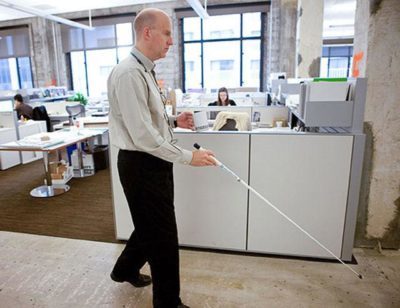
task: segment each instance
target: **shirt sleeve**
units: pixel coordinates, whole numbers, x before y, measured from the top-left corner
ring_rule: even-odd
[[[149,88],[144,76],[138,71],[134,71],[125,74],[121,76],[116,80],[115,91],[119,104],[121,114],[128,133],[134,144],[139,150],[143,151],[167,161],[188,164],[192,161],[192,152],[181,148],[173,144],[164,138],[153,124],[151,113],[148,106]]]
[[[177,119],[177,116],[168,116],[169,123],[171,127],[175,128],[177,127],[176,123]]]

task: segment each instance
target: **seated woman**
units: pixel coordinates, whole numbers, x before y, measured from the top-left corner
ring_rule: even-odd
[[[212,103],[209,103],[208,106],[236,106],[236,104],[233,100],[229,99],[229,96],[227,88],[223,87],[221,87],[218,91],[218,100]],[[213,120],[214,119],[215,119],[218,113],[217,111],[211,111],[210,114],[209,118]]]
[[[236,104],[233,100],[229,99],[229,96],[227,88],[223,87],[221,87],[218,91],[218,100],[212,103],[209,103],[208,106],[236,106]]]

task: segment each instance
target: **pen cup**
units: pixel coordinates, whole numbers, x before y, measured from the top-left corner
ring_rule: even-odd
[[[194,125],[197,132],[198,131],[205,131],[209,129],[208,121],[207,117],[207,113],[204,111],[194,111],[193,116]]]

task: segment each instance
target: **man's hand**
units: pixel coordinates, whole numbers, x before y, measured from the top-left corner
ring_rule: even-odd
[[[192,112],[183,112],[176,117],[177,122],[177,126],[181,128],[185,128],[189,129],[194,130],[195,126],[194,128],[193,116]]]
[[[213,152],[209,150],[195,150],[191,152],[193,153],[192,161],[190,163],[191,166],[214,166],[217,164],[216,163],[213,157],[215,156]]]

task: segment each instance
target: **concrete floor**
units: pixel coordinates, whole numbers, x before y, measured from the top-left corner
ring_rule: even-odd
[[[356,248],[354,252],[359,264],[353,267],[365,276],[361,281],[341,264],[255,256],[249,256],[181,250],[181,262],[182,298],[184,302],[192,307],[363,307],[400,307],[400,251],[384,251],[380,253],[374,250]],[[0,232],[0,307],[151,307],[151,287],[136,289],[127,283],[119,284],[110,280],[109,273],[124,245],[5,232]],[[149,268],[145,267],[144,272],[149,274]]]

